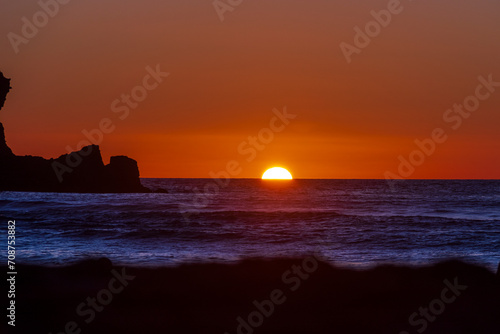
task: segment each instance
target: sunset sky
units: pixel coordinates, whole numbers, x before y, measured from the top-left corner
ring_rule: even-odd
[[[295,178],[383,178],[387,170],[397,175],[400,155],[406,159],[418,148],[414,141],[430,138],[434,129],[441,128],[447,137],[407,178],[500,178],[500,87],[478,89],[484,98],[468,118],[446,122],[443,118],[449,109],[476,94],[480,76],[500,83],[500,2],[496,0],[402,0],[388,23],[348,62],[340,47],[342,42],[355,45],[355,26],[364,30],[367,23],[375,20],[370,11],[386,10],[395,1],[245,0],[220,16],[211,0],[71,1],[63,6],[26,42],[13,47],[9,33],[21,36],[25,17],[31,22],[41,8],[35,0],[1,2],[0,70],[11,80],[12,89],[0,114],[0,120],[6,128],[7,143],[17,155],[36,155],[54,159],[86,138],[81,130],[97,130],[102,119],[110,118],[114,129],[104,135],[100,144],[105,164],[111,155],[126,155],[138,161],[142,177],[209,177],[210,173],[225,170],[229,161],[240,162],[241,172],[234,177],[259,177],[267,167],[280,166],[288,168]],[[170,73],[158,83],[152,78],[146,82],[151,88],[144,99],[125,116],[112,108],[113,102],[142,84],[148,68]],[[250,146],[248,136],[257,137],[284,108],[295,116],[250,160],[250,154],[241,154]]]

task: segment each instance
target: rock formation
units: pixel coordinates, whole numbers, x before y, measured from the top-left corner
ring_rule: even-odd
[[[89,145],[78,151],[63,155],[55,159],[46,159],[34,156],[16,156],[8,146],[6,142],[3,124],[0,122],[0,191],[35,191],[58,192],[97,192],[101,193],[108,192],[148,192],[149,190],[140,184],[139,171],[136,161],[125,156],[112,156],[109,165],[104,165],[98,145]],[[10,79],[5,78],[0,71],[0,110],[3,106],[10,88]]]

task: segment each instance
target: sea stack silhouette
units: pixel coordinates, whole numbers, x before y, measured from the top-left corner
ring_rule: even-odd
[[[3,124],[0,122],[0,191],[22,191],[55,192],[109,193],[120,193],[149,192],[148,188],[144,187],[140,182],[138,165],[136,161],[125,156],[112,156],[108,165],[104,165],[99,146],[91,145],[84,147],[79,151],[62,155],[55,159],[46,159],[34,156],[16,156],[7,145]],[[11,90],[10,79],[5,78],[2,72],[0,72],[0,110],[4,105],[7,94]]]

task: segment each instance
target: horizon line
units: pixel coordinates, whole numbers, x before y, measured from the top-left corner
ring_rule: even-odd
[[[417,178],[399,179],[392,179],[388,180],[383,178],[294,178],[290,180],[284,180],[276,179],[279,181],[307,180],[370,180],[395,181],[430,181],[434,180],[439,181],[500,181],[500,178],[437,178],[431,178],[421,179]],[[201,179],[215,179],[217,178],[205,177],[140,177],[140,179]],[[242,177],[240,178],[225,178],[223,179],[238,180],[263,180],[259,177]],[[273,181],[272,179],[267,181]],[[216,179],[221,179],[220,177]]]

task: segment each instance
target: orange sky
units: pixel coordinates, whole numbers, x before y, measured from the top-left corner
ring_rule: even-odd
[[[362,27],[374,19],[370,12],[386,9],[391,1],[261,0],[243,1],[220,19],[211,1],[152,0],[140,1],[69,1],[25,44],[19,44],[17,55],[8,37],[9,32],[22,35],[23,17],[31,21],[40,8],[38,2],[30,1],[3,3],[1,12],[0,69],[11,81],[13,87],[0,114],[0,121],[5,125],[8,144],[17,155],[39,155],[47,158],[59,156],[85,139],[81,131],[97,129],[102,119],[109,118],[115,129],[104,135],[100,146],[106,163],[111,155],[125,154],[138,161],[142,177],[209,177],[209,173],[223,171],[229,161],[238,161],[242,170],[234,177],[259,177],[266,168],[276,165],[287,167],[296,178],[383,178],[387,170],[397,175],[400,155],[407,159],[417,147],[413,141],[429,138],[434,128],[442,128],[448,137],[407,178],[500,178],[500,88],[481,101],[479,107],[455,129],[442,119],[446,111],[475,93],[479,75],[500,82],[500,46],[498,42],[500,2],[488,0],[400,1],[400,14],[392,14],[392,20],[348,63],[339,45],[343,42],[354,45],[355,26]],[[170,73],[123,120],[110,108],[113,101],[142,83],[148,67],[155,68],[158,64],[162,72]],[[270,125],[274,108],[281,110],[286,106],[288,113],[296,115],[250,162],[238,147],[243,143]]]

